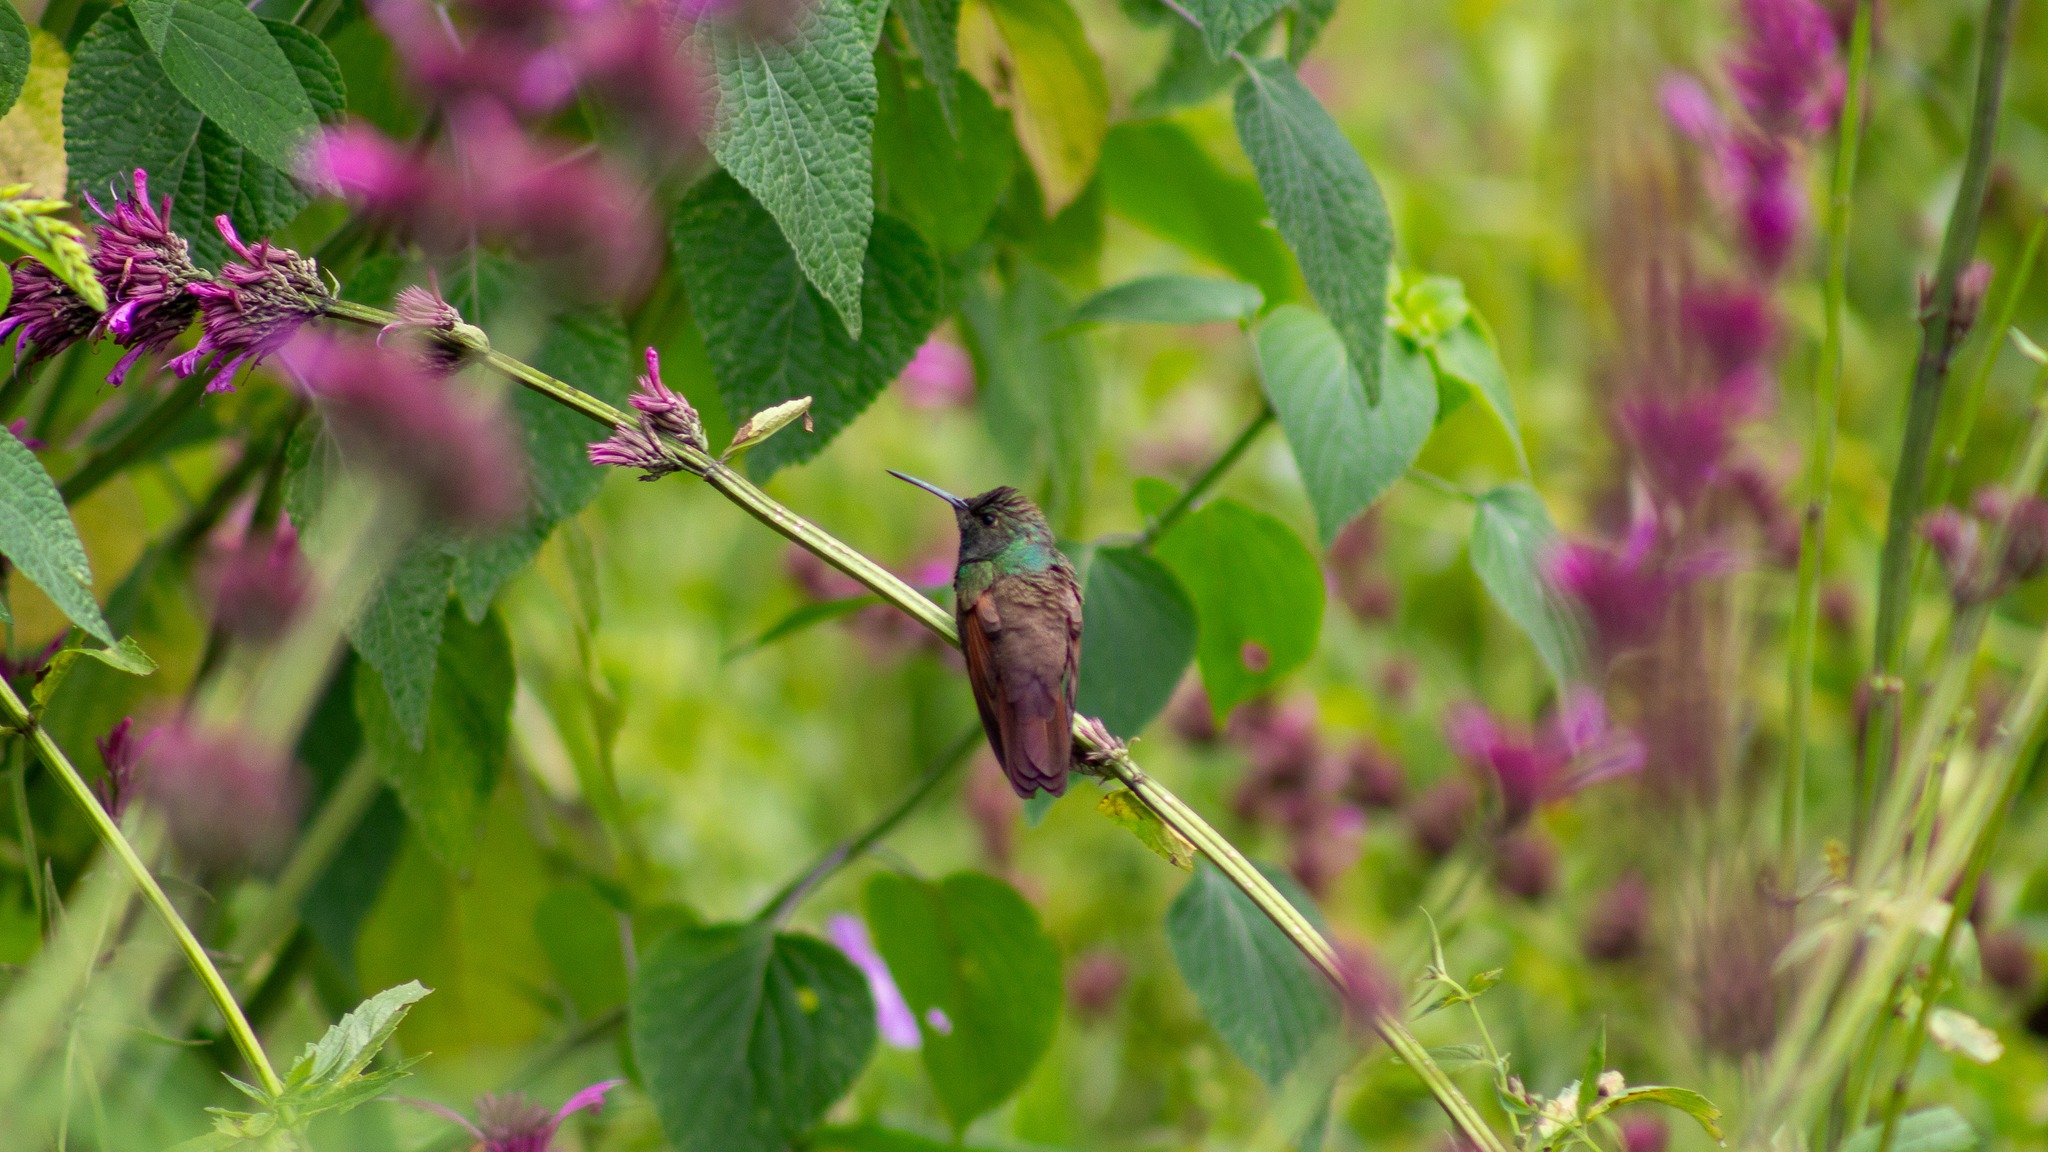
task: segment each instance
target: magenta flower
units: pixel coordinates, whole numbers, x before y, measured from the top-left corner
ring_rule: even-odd
[[[1075,958],[1069,966],[1067,981],[1067,999],[1077,1014],[1084,1019],[1099,1019],[1109,1012],[1128,981],[1129,966],[1120,954],[1108,949],[1094,949]]]
[[[1610,654],[1645,642],[1655,634],[1676,584],[1651,555],[1656,538],[1656,522],[1652,516],[1639,515],[1620,548],[1589,541],[1561,542],[1546,560],[1546,574],[1551,583],[1585,610],[1600,646]]]
[[[385,219],[409,219],[433,199],[436,174],[432,165],[365,123],[354,122],[326,129],[306,151],[300,172],[309,184],[327,193],[342,196],[371,214]]]
[[[1681,325],[1689,344],[1704,364],[1724,398],[1740,402],[1760,399],[1764,390],[1770,356],[1776,341],[1776,322],[1769,299],[1753,286],[1732,284],[1709,284],[1688,289],[1680,298]]]
[[[1448,855],[1463,837],[1478,800],[1475,790],[1467,781],[1454,777],[1439,781],[1422,792],[1404,811],[1404,817],[1418,848],[1433,861]]]
[[[134,777],[136,765],[148,737],[137,738],[132,733],[132,718],[124,717],[104,736],[94,741],[106,772],[97,785],[102,806],[117,822],[121,819],[134,792]]]
[[[1683,509],[1691,509],[1718,474],[1732,444],[1731,405],[1714,394],[1667,398],[1647,394],[1622,402],[1617,416],[1636,449],[1637,457],[1654,490]]]
[[[1454,752],[1471,765],[1492,775],[1502,800],[1503,825],[1511,829],[1525,822],[1539,806],[1562,798],[1594,784],[1640,770],[1646,754],[1641,739],[1629,730],[1610,727],[1600,695],[1584,686],[1569,691],[1561,707],[1539,731],[1531,732],[1503,724],[1476,703],[1454,706],[1446,716],[1446,733]]]
[[[906,404],[916,409],[937,409],[957,407],[972,401],[975,385],[973,364],[966,351],[957,344],[935,335],[923,344],[903,370],[899,378]]]
[[[1582,948],[1588,957],[1597,961],[1616,962],[1633,958],[1642,951],[1647,930],[1649,913],[1649,889],[1640,876],[1630,872],[1598,897],[1585,923],[1581,938]]]
[[[708,450],[708,444],[699,415],[686,399],[666,386],[661,377],[658,352],[650,346],[645,349],[646,372],[637,378],[638,389],[629,399],[630,405],[643,415],[650,431],[674,438],[700,450]]]
[[[232,391],[232,378],[241,367],[254,364],[282,349],[303,325],[323,314],[332,297],[316,263],[292,250],[274,247],[266,239],[252,248],[242,242],[225,214],[215,217],[216,226],[238,259],[224,263],[218,279],[191,284],[188,291],[198,297],[205,330],[197,346],[170,362],[180,377],[192,375],[202,358],[210,356],[218,368],[207,392]]]
[[[1789,150],[1776,140],[1744,134],[1726,154],[1733,165],[1728,182],[1733,187],[1739,240],[1755,267],[1765,276],[1774,276],[1784,269],[1800,236],[1807,210],[1801,172]]]
[[[454,1110],[432,1102],[412,1101],[416,1105],[443,1116],[464,1127],[479,1141],[475,1152],[551,1152],[554,1137],[566,1120],[579,1111],[601,1109],[605,1095],[625,1081],[609,1080],[594,1084],[576,1093],[553,1113],[517,1093],[480,1096],[475,1103],[476,1121],[472,1122]]]
[[[91,331],[101,315],[73,289],[41,263],[25,256],[11,264],[13,295],[0,321],[0,344],[13,335],[17,358],[23,364],[57,354]],[[33,349],[25,352],[25,345],[33,345]]]
[[[1619,1121],[1621,1152],[1666,1152],[1670,1137],[1669,1127],[1664,1120],[1654,1115],[1636,1114],[1624,1118]]]
[[[1675,72],[1666,76],[1659,86],[1659,104],[1666,117],[1678,131],[1702,147],[1712,150],[1718,147],[1726,135],[1727,125],[1716,103],[1700,82],[1690,75]]]
[[[231,730],[204,730],[182,718],[152,733],[141,753],[141,788],[155,809],[164,814],[174,842],[185,857],[205,869],[272,862],[290,843],[296,831],[303,791],[295,766],[284,757]]]
[[[1740,101],[1758,125],[1768,132],[1786,137],[1826,132],[1840,105],[1846,81],[1838,57],[1838,44],[1828,11],[1813,0],[1743,0],[1741,11],[1746,34],[1739,54],[1726,65]]]
[[[210,278],[192,262],[188,242],[170,228],[171,198],[166,195],[157,206],[151,205],[145,169],[134,170],[131,191],[115,200],[111,214],[88,196],[86,200],[103,221],[96,229],[99,244],[93,258],[94,269],[108,296],[109,307],[95,335],[108,335],[129,350],[108,376],[109,383],[119,386],[138,359],[168,347],[197,317],[201,303],[191,290]]]
[[[216,614],[216,623],[226,634],[250,643],[263,644],[279,638],[299,613],[311,586],[311,574],[299,550],[296,532],[288,520],[281,520],[276,532],[266,535],[250,533],[216,560],[210,579]]]
[[[872,945],[866,926],[859,918],[844,913],[828,918],[826,935],[866,976],[876,1010],[878,1031],[884,1043],[899,1049],[915,1050],[921,1047],[921,1035],[914,1015],[901,994],[886,963]]]
[[[1553,890],[1558,878],[1559,856],[1557,847],[1549,838],[1533,830],[1523,829],[1504,835],[1495,845],[1494,876],[1502,890],[1523,900],[1533,902],[1541,900]]]
[[[460,401],[448,383],[429,374],[412,359],[380,348],[369,340],[309,332],[285,347],[284,362],[318,403],[346,459],[406,488],[425,517],[458,532],[485,532],[512,522],[528,509],[525,461],[521,441],[500,410]]]

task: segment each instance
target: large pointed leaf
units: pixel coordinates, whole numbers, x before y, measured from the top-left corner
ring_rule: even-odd
[[[1527,634],[1547,668],[1560,680],[1570,680],[1578,665],[1579,639],[1574,623],[1543,572],[1543,559],[1558,537],[1541,496],[1526,484],[1510,484],[1490,490],[1477,501],[1469,551],[1473,569],[1500,608]]]
[[[1166,119],[1121,122],[1111,131],[1105,143],[1100,174],[1112,212],[1225,271],[1258,286],[1268,302],[1281,302],[1299,297],[1299,282],[1287,246],[1266,222],[1267,210],[1256,183],[1225,170],[1181,123]]]
[[[964,140],[971,130],[957,118],[955,99],[957,79],[960,0],[893,0],[892,7],[902,21],[919,58],[923,76],[933,91],[945,126]]]
[[[82,542],[53,479],[35,456],[10,430],[0,429],[0,553],[50,598],[51,602],[74,623],[111,647],[116,641],[92,591],[92,573]]]
[[[873,218],[871,139],[878,95],[872,55],[887,9],[887,0],[823,0],[805,16],[794,38],[786,44],[755,36],[742,29],[716,26],[709,32],[720,99],[710,145],[715,157],[767,210],[785,235],[798,267],[829,303],[850,335],[860,337],[863,325],[863,263]]]
[[[1285,432],[1316,514],[1322,542],[1327,548],[1347,523],[1377,500],[1411,465],[1432,432],[1437,408],[1437,385],[1426,358],[1397,337],[1382,344],[1382,400],[1369,407],[1336,332],[1323,317],[1301,306],[1289,305],[1277,310],[1261,324],[1257,339],[1258,362],[1263,386]]]
[[[440,650],[454,558],[443,546],[428,539],[414,542],[399,559],[350,628],[351,643],[367,665],[374,670],[389,701],[389,716],[414,749],[419,748],[424,740],[431,696],[435,685],[436,654]]]
[[[8,3],[5,12],[0,12],[0,115],[9,110],[20,96],[28,76],[31,60],[31,47],[29,30],[18,9]]]
[[[237,0],[138,0],[134,7],[148,46],[155,50],[163,70],[175,89],[242,147],[273,168],[288,172],[296,166],[301,149],[318,126],[314,107],[288,56],[257,16]]]
[[[1265,689],[1308,660],[1318,640],[1326,593],[1317,560],[1286,525],[1269,515],[1227,498],[1213,501],[1189,515],[1158,541],[1155,551],[1192,597],[1199,619],[1197,659],[1211,703],[1219,716]]]
[[[1081,713],[1099,718],[1115,735],[1128,739],[1136,736],[1166,705],[1195,651],[1197,622],[1194,605],[1171,572],[1154,558],[1130,548],[1099,548],[1088,566],[1084,595],[1085,612],[1078,703]]]
[[[1236,1055],[1268,1085],[1277,1085],[1337,1017],[1335,998],[1328,985],[1281,931],[1214,866],[1203,860],[1167,913],[1167,934],[1177,965],[1208,1019]],[[1314,908],[1306,894],[1286,874],[1260,869],[1299,908]]]
[[[866,914],[878,948],[920,1024],[925,1065],[942,1106],[958,1131],[1017,1091],[1050,1045],[1058,1018],[1062,994],[1058,947],[1042,926],[1035,910],[1010,886],[984,874],[958,873],[936,883],[884,872],[871,879],[866,892]]]
[[[1183,6],[1201,27],[1207,48],[1213,59],[1222,60],[1249,33],[1292,2],[1292,0],[1184,0]]]
[[[646,1089],[671,1143],[680,1152],[779,1152],[812,1126],[851,1083],[866,1062],[876,1036],[874,1007],[865,976],[836,949],[812,937],[774,933],[771,924],[679,928],[657,942],[642,959],[630,1001],[630,1036]]]
[[[677,208],[671,227],[671,242],[726,408],[738,418],[805,395],[813,398],[814,433],[790,430],[751,451],[746,461],[756,477],[811,457],[861,413],[908,362],[938,319],[941,273],[935,256],[911,227],[886,216],[877,218],[860,295],[867,322],[855,340],[802,273],[772,217],[730,177],[719,174],[698,185]]]
[[[1296,256],[1312,293],[1335,327],[1372,403],[1380,399],[1378,374],[1385,331],[1386,286],[1393,245],[1392,228],[1376,182],[1345,135],[1283,60],[1265,59],[1248,63],[1234,100],[1237,129],[1277,228]]]

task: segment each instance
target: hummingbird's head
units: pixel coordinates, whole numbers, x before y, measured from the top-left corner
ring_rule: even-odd
[[[958,497],[928,483],[892,470],[891,474],[944,499],[953,507],[960,534],[959,562],[963,564],[994,559],[1021,541],[1040,543],[1049,551],[1055,547],[1054,537],[1041,511],[1016,488],[1001,486],[972,497]]]

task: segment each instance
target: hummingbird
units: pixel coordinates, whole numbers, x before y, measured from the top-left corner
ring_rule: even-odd
[[[1075,571],[1059,550],[1044,514],[1015,488],[1004,486],[964,499],[923,481],[893,470],[890,474],[944,499],[955,511],[960,539],[954,582],[956,623],[974,696],[985,733],[1014,792],[1027,799],[1041,789],[1055,796],[1064,794],[1073,753],[1072,720],[1076,698],[1082,629],[1082,597]]]

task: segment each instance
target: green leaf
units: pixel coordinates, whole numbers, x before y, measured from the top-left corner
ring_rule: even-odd
[[[1197,660],[1216,715],[1225,716],[1237,704],[1258,694],[1307,661],[1318,641],[1326,593],[1316,557],[1278,519],[1226,498],[1213,501],[1185,517],[1156,544],[1155,553],[1177,577],[1194,602],[1199,620]]]
[[[80,657],[90,658],[118,671],[137,676],[149,676],[159,667],[132,636],[123,636],[118,644],[107,648],[87,648],[80,646],[67,646],[51,658],[43,674],[37,678],[32,691],[32,702],[39,711],[47,706],[67,677],[69,671]]]
[[[646,1088],[670,1142],[680,1152],[780,1152],[813,1125],[850,1084],[866,1062],[875,1040],[874,1008],[865,977],[837,949],[808,936],[774,933],[768,924],[681,928],[658,941],[641,962],[630,1002],[629,1033]]]
[[[1599,1080],[1606,1067],[1606,1028],[1603,1020],[1578,1084],[1574,1115],[1585,1117],[1599,1096]]]
[[[1129,548],[1101,548],[1096,551],[1086,573],[1078,707],[1083,714],[1098,717],[1111,732],[1126,739],[1134,737],[1165,707],[1196,649],[1197,621],[1195,605],[1169,569],[1145,553]]]
[[[800,272],[792,252],[769,214],[729,177],[719,174],[699,184],[677,207],[670,238],[727,410],[740,415],[809,394],[816,434],[779,437],[749,454],[748,468],[757,478],[814,456],[871,403],[908,362],[938,320],[941,275],[937,260],[912,227],[886,216],[876,218],[861,295],[867,323],[856,341]]]
[[[1346,524],[1376,501],[1415,461],[1434,426],[1439,393],[1427,359],[1398,338],[1381,344],[1381,400],[1369,406],[1337,332],[1323,316],[1295,304],[1277,309],[1261,324],[1255,341],[1261,380],[1289,442],[1316,515],[1322,544],[1328,548]]]
[[[1185,871],[1192,871],[1197,857],[1197,848],[1177,831],[1169,826],[1154,812],[1127,789],[1118,789],[1103,796],[1096,806],[1098,811],[1115,823],[1131,832],[1148,849],[1174,866]]]
[[[973,1147],[890,1129],[870,1122],[855,1125],[822,1127],[809,1134],[803,1146],[807,1152],[984,1152]]]
[[[1644,1102],[1660,1103],[1685,1113],[1697,1121],[1709,1137],[1719,1141],[1724,1137],[1718,1122],[1722,1114],[1720,1109],[1699,1092],[1671,1086],[1646,1085],[1628,1088],[1617,1095],[1604,1098],[1581,1115],[1588,1122],[1608,1112],[1625,1105]],[[1856,1146],[1853,1139],[1843,1150],[1848,1152]]]
[[[797,265],[855,339],[863,333],[864,263],[874,212],[870,148],[877,102],[877,84],[872,58],[888,0],[820,0],[788,43],[752,36],[742,29],[714,26],[708,31],[720,98],[709,146],[720,164],[765,207],[787,239]]]
[[[1283,61],[1268,59],[1249,62],[1234,99],[1237,129],[1275,224],[1298,260],[1312,293],[1338,332],[1353,365],[1359,367],[1367,398],[1377,405],[1388,274],[1393,245],[1392,228],[1376,182],[1355,149],[1320,104]]]
[[[1575,624],[1544,573],[1541,565],[1558,536],[1541,497],[1529,485],[1517,483],[1494,488],[1477,499],[1469,551],[1472,567],[1501,610],[1527,634],[1547,669],[1560,681],[1571,679],[1579,660],[1579,638]]]
[[[1071,308],[1066,294],[1052,274],[1029,261],[1019,263],[1001,297],[992,296],[979,281],[972,283],[960,309],[977,362],[980,406],[992,437],[1018,471],[1043,469],[1051,481],[1046,510],[1057,528],[1064,526],[1084,501],[1098,427],[1098,381],[1087,346],[1077,335],[1058,332]]]
[[[19,11],[12,4],[0,5],[5,11],[0,13],[0,115],[11,109],[21,94],[29,74],[31,59],[31,42],[28,28]]]
[[[273,168],[290,172],[298,162],[299,152],[318,125],[314,108],[288,57],[257,16],[236,0],[141,0],[135,6],[146,42],[157,54],[165,74],[179,92],[233,140]]]
[[[0,438],[0,553],[50,598],[53,604],[77,625],[109,646],[117,643],[93,595],[90,565],[80,538],[54,481],[37,458],[9,429]]]
[[[1036,176],[1048,216],[1057,214],[1081,196],[1093,177],[1109,124],[1108,87],[1102,64],[1089,43],[1078,16],[1066,0],[981,0],[980,5],[991,18],[1007,53],[1008,69],[974,70],[985,86],[1011,109],[1017,141]],[[969,31],[986,23],[971,24]]]
[[[582,1020],[594,1019],[625,1003],[630,986],[622,943],[622,913],[599,896],[589,883],[559,885],[542,898],[535,912],[534,932],[547,956],[559,983]]]
[[[865,895],[866,917],[878,948],[920,1025],[924,1063],[940,1103],[957,1132],[1018,1091],[1053,1039],[1063,995],[1058,948],[1029,904],[1005,882],[977,873],[956,873],[937,883],[883,872],[869,882]]]
[[[311,32],[287,21],[263,18],[261,24],[283,52],[307,96],[317,119],[324,123],[338,122],[347,108],[347,89],[339,61],[323,41]]]
[[[308,1044],[287,1075],[287,1092],[297,1092],[309,1087],[335,1088],[361,1075],[385,1045],[412,1006],[427,996],[430,990],[415,980],[374,994],[330,1027],[317,1042]]]
[[[881,98],[875,129],[875,155],[888,210],[911,224],[937,251],[947,254],[962,252],[982,237],[1000,199],[1014,176],[1017,153],[1008,116],[994,106],[985,90],[964,72],[958,77],[952,115],[958,126],[957,136],[949,127],[935,87],[903,72],[891,59],[880,66]]]
[[[958,51],[960,0],[893,0],[892,7],[902,21],[920,61],[923,76],[935,96],[942,122],[950,133],[961,137],[965,143],[973,125],[960,117],[955,95],[958,83]]]
[[[1454,408],[1468,397],[1477,397],[1513,442],[1518,461],[1526,473],[1528,463],[1505,371],[1491,342],[1485,335],[1476,318],[1469,317],[1443,334],[1428,349],[1428,354],[1436,370],[1440,387],[1448,381],[1452,388],[1443,389],[1439,402],[1440,414]]]
[[[1148,87],[1133,99],[1133,109],[1143,115],[1152,115],[1203,103],[1230,85],[1238,77],[1238,67],[1234,60],[1218,60],[1210,55],[1203,30],[1175,16],[1170,22],[1171,32],[1166,56]]]
[[[73,59],[62,42],[40,27],[30,28],[30,61],[26,82],[15,105],[0,120],[0,183],[27,182],[35,194],[54,198],[67,195],[63,110],[63,101]]]
[[[448,606],[423,744],[415,750],[409,735],[398,723],[378,676],[367,663],[359,666],[355,702],[368,744],[424,844],[441,860],[459,869],[471,861],[486,807],[507,754],[515,677],[509,640],[498,617],[488,615],[481,624],[472,624],[452,605]]]
[[[1286,58],[1290,64],[1298,66],[1313,48],[1322,31],[1336,11],[1338,0],[1294,0],[1295,15],[1288,27]]]
[[[1182,275],[1160,275],[1137,279],[1107,288],[1075,307],[1068,320],[1069,325],[1101,322],[1152,323],[1186,325],[1226,322],[1244,322],[1257,314],[1265,299],[1255,286],[1234,281]]]
[[[1892,1152],[1969,1152],[1980,1145],[1978,1134],[1954,1107],[1942,1106],[1904,1114],[1898,1121],[1891,1145]],[[1882,1132],[1882,1124],[1874,1124],[1861,1129],[1842,1144],[1842,1152],[1877,1152]]]
[[[1123,122],[1110,132],[1104,147],[1101,174],[1110,209],[1122,218],[1243,280],[1255,284],[1272,304],[1294,299],[1300,294],[1293,260],[1280,236],[1266,222],[1267,210],[1256,183],[1226,171],[1182,124],[1169,119]]]
[[[879,597],[869,594],[804,604],[788,613],[758,636],[737,645],[727,651],[723,659],[728,662],[766,647],[778,641],[822,623],[845,616],[881,601]]]
[[[1177,966],[1212,1025],[1237,1056],[1269,1086],[1278,1085],[1338,1015],[1334,993],[1289,939],[1222,873],[1206,861],[1201,863],[1168,910],[1166,929]],[[1260,869],[1297,908],[1312,909],[1312,901],[1284,873]]]
[[[435,682],[436,655],[441,646],[454,558],[433,540],[416,541],[398,561],[349,630],[356,651],[376,674],[389,701],[389,715],[412,748],[421,749],[427,728],[431,695]]]
[[[1290,4],[1293,0],[1184,0],[1183,6],[1202,29],[1206,45],[1212,58],[1222,60],[1252,31]]]
[[[593,499],[605,480],[603,471],[589,462],[586,446],[596,433],[589,419],[538,393],[523,388],[512,391],[509,404],[523,434],[531,503],[522,520],[497,534],[454,543],[453,587],[471,621],[481,620],[503,584],[530,563],[557,524],[577,514]],[[531,362],[543,371],[613,405],[624,407],[634,373],[625,324],[614,307],[606,306],[573,310],[552,320]]]
[[[55,214],[68,212],[71,206],[62,200],[32,197],[27,185],[19,184],[0,188],[0,236],[46,266],[96,308],[104,310],[106,303],[104,289],[92,271],[90,254],[83,244],[81,230]]]

